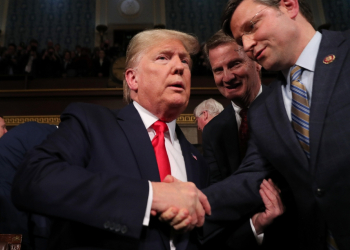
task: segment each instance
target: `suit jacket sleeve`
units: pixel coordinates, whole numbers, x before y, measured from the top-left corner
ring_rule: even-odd
[[[263,203],[259,193],[259,187],[264,178],[267,178],[273,174],[274,170],[260,154],[259,151],[254,142],[254,134],[251,133],[247,154],[239,168],[236,172],[227,178],[203,190],[203,193],[207,196],[212,208],[212,215],[206,217],[206,221],[203,230],[203,234],[204,238],[210,237],[216,234],[221,227],[230,224],[238,223],[241,221],[248,220],[250,216],[257,212],[263,205]]]
[[[68,107],[62,115],[60,128],[47,139],[44,143],[30,151],[14,179],[12,197],[15,204],[22,208],[39,213],[46,214],[78,222],[101,229],[108,229],[106,223],[117,222],[124,226],[124,229],[114,233],[136,238],[140,236],[149,190],[148,181],[124,175],[107,170],[119,167],[120,162],[108,162],[104,161],[103,165],[94,159],[96,157],[93,145],[98,145],[102,143],[94,134],[94,129],[99,121],[100,110],[94,113],[93,108],[75,104]],[[129,159],[122,159],[125,163]]]

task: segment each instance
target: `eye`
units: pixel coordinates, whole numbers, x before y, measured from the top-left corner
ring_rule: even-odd
[[[163,56],[159,56],[158,55],[157,60],[166,60],[167,58],[166,57],[162,55]]]
[[[189,64],[189,60],[187,59],[182,59],[182,63]]]
[[[254,30],[256,22],[250,21],[249,29],[248,33],[250,33]]]

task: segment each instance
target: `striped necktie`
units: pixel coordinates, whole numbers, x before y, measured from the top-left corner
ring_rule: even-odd
[[[307,157],[310,158],[310,153],[309,132],[309,119],[310,111],[306,88],[300,81],[301,76],[302,72],[302,68],[296,65],[292,69],[290,74],[291,78],[292,103],[292,122],[293,128],[301,146]]]

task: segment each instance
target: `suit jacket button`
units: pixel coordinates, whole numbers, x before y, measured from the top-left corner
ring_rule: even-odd
[[[320,197],[324,196],[325,192],[324,189],[320,188],[317,188],[316,193],[318,197]]]
[[[113,230],[114,230],[116,226],[116,224],[112,222],[111,224],[110,222],[110,228],[108,229]]]
[[[116,224],[115,228],[115,232],[119,232],[121,229],[121,225],[120,224]]]
[[[125,225],[121,227],[121,233],[124,234],[127,232],[127,227]]]
[[[110,222],[108,221],[107,220],[104,224],[104,228],[107,229],[111,228],[110,227]]]

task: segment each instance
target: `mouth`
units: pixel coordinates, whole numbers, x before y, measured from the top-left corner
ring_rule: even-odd
[[[232,84],[229,85],[225,85],[225,88],[230,89],[235,89],[242,85],[242,83],[240,82]]]
[[[261,59],[263,51],[266,49],[264,48],[260,50],[256,53],[255,54],[254,56],[257,61],[259,61],[259,59]]]
[[[173,83],[167,86],[175,89],[179,89],[184,90],[185,88],[184,84],[181,82],[177,82]]]

